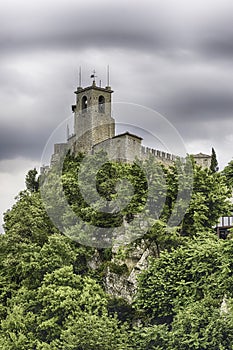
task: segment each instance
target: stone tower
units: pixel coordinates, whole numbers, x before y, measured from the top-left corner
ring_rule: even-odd
[[[78,87],[76,92],[76,105],[71,106],[74,113],[74,136],[72,142],[74,142],[74,153],[81,152],[87,153],[91,151],[94,145],[111,138],[115,136],[115,121],[111,115],[111,95],[113,92],[110,86],[103,88],[96,85],[95,79],[94,78],[92,85],[86,88]]]

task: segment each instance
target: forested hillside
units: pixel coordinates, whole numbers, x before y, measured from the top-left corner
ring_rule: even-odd
[[[93,209],[83,200],[77,177],[83,156],[74,157],[68,154],[64,164],[61,179],[67,201],[76,215],[96,226],[110,228],[121,224],[123,220],[130,223],[139,215],[148,200],[152,205],[156,221],[146,233],[129,244],[112,247],[96,247],[81,244],[73,235],[79,236],[79,226],[75,225],[67,235],[59,231],[46,211],[41,195],[39,183],[43,185],[45,179],[32,169],[26,176],[26,189],[19,194],[13,207],[5,215],[5,234],[0,236],[1,265],[0,276],[0,313],[1,317],[0,340],[0,349],[13,350],[132,350],[170,350],[195,349],[222,350],[233,349],[233,241],[230,234],[225,241],[217,237],[214,227],[221,215],[229,214],[232,208],[229,199],[231,195],[233,180],[233,166],[232,161],[221,174],[213,169],[203,169],[193,164],[193,189],[189,205],[180,224],[172,228],[167,225],[177,199],[178,184],[182,175],[179,162],[170,168],[160,167],[149,158],[141,167],[137,164],[106,163],[98,173],[96,179],[98,193],[110,203],[119,196],[116,186],[120,178],[128,179],[134,189],[132,198],[122,210],[110,215],[106,212],[101,215],[97,207]],[[148,176],[154,192],[148,193]],[[157,206],[164,195],[163,207],[160,211]],[[143,257],[143,267],[137,269]],[[185,191],[188,186],[182,177]]]

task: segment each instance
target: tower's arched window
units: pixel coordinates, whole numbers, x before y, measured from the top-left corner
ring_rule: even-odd
[[[82,108],[83,112],[86,112],[87,108],[87,97],[85,96],[83,96],[82,101]]]
[[[98,105],[98,109],[99,113],[104,113],[105,111],[105,100],[104,96],[100,95],[102,96],[99,96],[99,100],[98,103],[99,101]]]

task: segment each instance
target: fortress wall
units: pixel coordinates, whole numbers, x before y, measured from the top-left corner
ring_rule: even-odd
[[[132,163],[136,158],[141,159],[145,159],[150,155],[154,156],[157,160],[168,166],[178,159],[179,159],[184,163],[185,159],[166,152],[147,147],[141,145],[141,139],[136,136],[126,133],[125,134],[119,135],[113,138],[104,141],[97,144],[93,147],[93,153],[103,150],[107,152],[109,159],[119,161],[128,162]]]
[[[136,158],[141,159],[146,159],[150,155],[154,156],[157,160],[168,166],[172,164],[176,159],[180,159],[183,163],[185,159],[166,152],[151,148],[147,147],[141,145],[141,138],[126,132],[125,134],[119,135],[100,142],[92,147],[86,143],[88,134],[83,137],[78,138],[74,135],[70,136],[67,144],[63,143],[54,145],[54,153],[52,157],[52,163],[56,162],[59,154],[63,153],[66,149],[70,149],[71,153],[78,154],[79,152],[90,153],[90,152],[95,153],[102,150],[108,154],[110,160],[113,160],[133,163]]]
[[[101,142],[93,147],[93,151],[94,153],[99,151],[102,150],[106,151],[110,159],[118,161],[130,162],[134,161],[136,157],[141,158],[141,139],[134,136],[126,133],[127,134],[120,135],[108,140]]]
[[[143,146],[141,148],[142,159],[144,159],[148,157],[149,155],[153,155],[157,160],[165,164],[170,165],[177,159],[179,159],[179,157],[169,153],[151,148]],[[184,161],[184,159],[180,157],[181,161]]]

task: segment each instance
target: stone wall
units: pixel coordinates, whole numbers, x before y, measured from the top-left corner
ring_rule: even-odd
[[[113,160],[125,162],[132,162],[134,161],[136,157],[141,158],[141,138],[135,135],[134,135],[127,132],[126,133],[119,135],[95,145],[94,145],[93,149],[93,153],[95,153],[101,150],[102,150],[106,151],[108,155],[110,160]]]
[[[101,150],[106,151],[110,159],[118,161],[129,162],[133,162],[137,158],[143,160],[147,158],[151,155],[155,157],[159,161],[168,166],[172,164],[175,160],[179,159],[184,163],[185,159],[163,151],[161,151],[147,147],[141,145],[142,138],[127,132],[125,134],[118,135],[111,139],[101,142],[93,147],[93,154]]]

